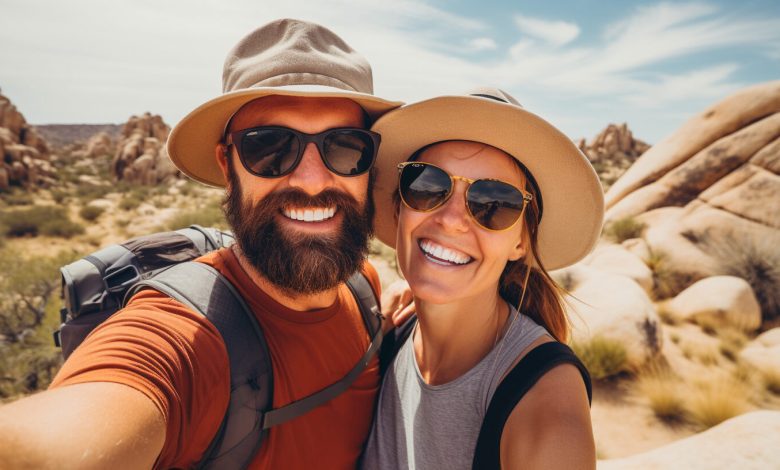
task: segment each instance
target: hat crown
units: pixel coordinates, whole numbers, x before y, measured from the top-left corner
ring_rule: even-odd
[[[470,96],[486,98],[514,105],[522,108],[522,106],[513,96],[501,89],[493,87],[478,87],[467,92],[466,95]]]
[[[231,50],[225,61],[223,72],[223,93],[251,88],[305,85],[320,85],[348,91],[373,94],[373,81],[371,67],[366,59],[330,30],[318,24],[292,19],[282,19],[264,25],[246,36]]]

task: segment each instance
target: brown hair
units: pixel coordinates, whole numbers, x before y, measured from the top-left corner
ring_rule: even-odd
[[[523,259],[508,262],[499,280],[499,293],[503,298],[543,327],[557,340],[564,343],[568,341],[570,333],[570,326],[566,313],[563,296],[564,290],[556,284],[544,267],[538,255],[538,231],[540,219],[541,195],[535,184],[528,184],[532,179],[527,169],[517,160],[513,159],[526,177],[526,189],[533,194],[533,200],[527,204],[524,213],[524,224],[526,229],[523,233],[524,242],[529,249]],[[525,308],[518,304],[522,301]]]
[[[544,328],[558,341],[564,343],[568,342],[570,334],[570,325],[566,313],[563,295],[565,291],[556,284],[544,267],[538,255],[538,230],[543,206],[540,192],[534,178],[521,162],[509,155],[524,175],[526,180],[525,189],[532,193],[533,197],[524,210],[524,228],[523,235],[525,245],[530,248],[523,259],[508,262],[499,279],[499,295]],[[410,157],[408,161],[416,161],[426,149],[441,142],[435,142],[419,149]],[[400,197],[397,191],[393,194],[396,220],[400,209]],[[518,304],[523,300],[524,309]],[[529,274],[529,259],[532,260]]]

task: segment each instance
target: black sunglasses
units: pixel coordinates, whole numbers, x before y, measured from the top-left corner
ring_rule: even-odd
[[[365,173],[373,166],[380,142],[379,134],[360,128],[334,128],[315,134],[309,134],[281,126],[261,126],[238,131],[228,134],[225,142],[227,146],[235,145],[240,159],[246,170],[256,176],[267,178],[281,177],[290,174],[299,164],[307,145],[311,142],[315,143],[325,166],[332,172],[341,176],[357,176]]]
[[[533,199],[531,194],[503,181],[492,179],[474,179],[451,175],[444,170],[430,163],[418,162],[405,162],[398,165],[399,171],[399,192],[401,199],[406,206],[416,211],[425,212],[433,211],[445,203],[452,196],[455,180],[465,181],[468,185],[465,195],[465,202],[469,214],[479,226],[492,231],[502,231],[511,228],[520,220],[527,203]]]

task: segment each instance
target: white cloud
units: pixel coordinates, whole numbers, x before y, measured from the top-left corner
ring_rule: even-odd
[[[580,33],[580,29],[576,24],[563,21],[552,21],[520,15],[515,15],[514,20],[517,27],[522,32],[556,46],[561,46],[570,42],[576,38]]]
[[[469,41],[466,46],[466,50],[471,51],[478,51],[495,50],[498,46],[495,41],[491,38],[487,37],[478,37],[480,38],[475,38]]]

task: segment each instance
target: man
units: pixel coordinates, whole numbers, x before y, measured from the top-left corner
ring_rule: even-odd
[[[371,70],[367,62],[332,32],[320,26],[292,20],[269,23],[243,39],[227,56],[223,77],[223,95],[200,106],[181,121],[169,137],[169,153],[176,166],[195,180],[226,188],[226,214],[237,240],[236,246],[207,255],[199,260],[216,268],[230,281],[254,312],[268,342],[274,373],[273,403],[275,408],[312,394],[343,377],[365,352],[369,341],[358,307],[343,282],[360,268],[378,293],[377,273],[364,261],[372,226],[371,169],[379,139],[366,130],[375,118],[401,104],[373,97]],[[138,293],[125,308],[103,324],[70,356],[48,391],[0,408],[0,459],[5,467],[108,468],[191,467],[201,459],[222,421],[230,395],[230,377],[225,346],[215,327],[190,309],[154,290]],[[379,380],[376,357],[346,392],[301,417],[272,428],[252,462],[251,468],[353,468],[368,434]]]

